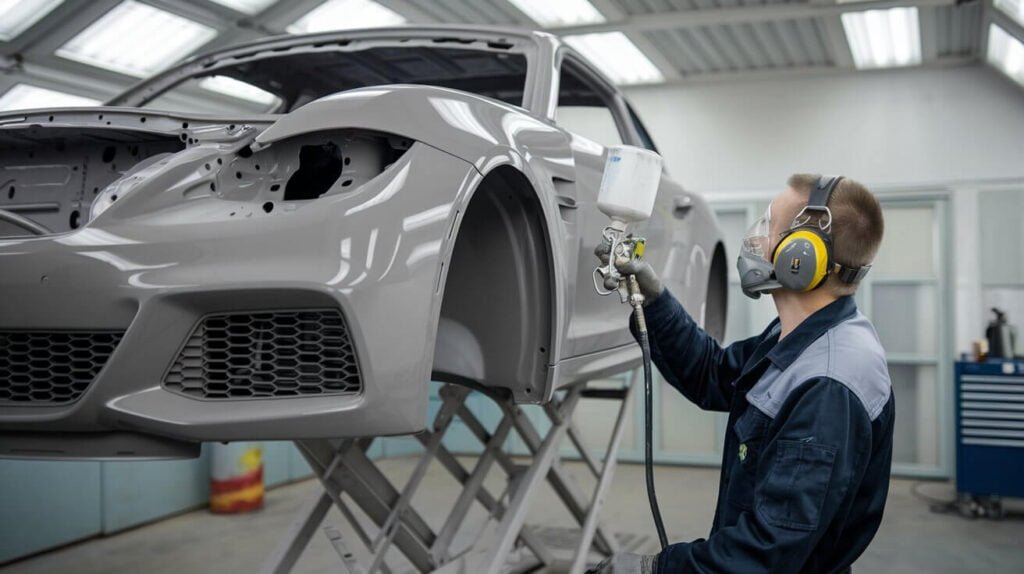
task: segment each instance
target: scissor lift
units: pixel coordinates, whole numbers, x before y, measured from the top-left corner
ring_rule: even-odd
[[[620,550],[620,543],[598,520],[616,465],[616,457],[636,381],[635,374],[619,388],[590,388],[583,383],[558,392],[555,399],[542,407],[552,426],[543,436],[524,411],[510,400],[487,394],[500,408],[501,418],[493,432],[489,432],[465,402],[474,391],[467,385],[447,383],[440,388],[441,405],[430,428],[416,436],[424,449],[409,479],[398,489],[367,454],[375,438],[302,440],[295,443],[312,468],[322,487],[297,515],[280,545],[264,564],[264,574],[289,573],[332,506],[337,508],[370,554],[368,563],[358,561],[336,529],[329,525],[323,529],[339,555],[343,571],[352,574],[388,574],[401,570],[443,573],[474,573],[525,572],[542,568],[581,574],[593,552],[605,556]],[[434,532],[411,504],[431,463],[437,461],[463,486],[441,529]],[[619,412],[601,465],[587,450],[571,417],[581,400],[617,400]],[[528,506],[546,480],[581,528],[562,537],[549,530],[525,525]],[[457,417],[485,447],[469,470],[441,442]],[[559,449],[567,436],[597,483],[588,500],[561,462]],[[460,550],[452,547],[457,534],[473,504],[480,503],[488,517],[469,546]],[[508,477],[503,493],[496,497],[484,485],[485,479],[495,464]],[[511,432],[516,431],[530,454],[526,461],[504,450]],[[359,520],[341,494],[345,492],[372,524]],[[567,539],[574,548],[568,561],[563,550]]]

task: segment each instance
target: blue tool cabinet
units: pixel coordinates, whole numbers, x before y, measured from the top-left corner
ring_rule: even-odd
[[[1008,497],[1024,497],[1024,360],[993,360],[983,362],[957,362],[955,366],[956,442],[957,463],[956,484],[958,493],[962,495]]]

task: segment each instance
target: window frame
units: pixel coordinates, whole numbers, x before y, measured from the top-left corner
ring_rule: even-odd
[[[619,90],[596,71],[589,62],[566,46],[562,46],[556,59],[556,70],[554,86],[555,111],[557,110],[561,93],[561,78],[567,64],[570,66],[569,70],[576,74],[581,82],[595,92],[601,99],[604,105],[610,112],[623,144],[631,145],[646,148],[631,119],[628,105]],[[555,122],[558,127],[563,127]]]

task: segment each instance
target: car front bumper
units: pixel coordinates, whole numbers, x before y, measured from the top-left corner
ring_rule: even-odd
[[[322,199],[268,213],[201,223],[170,223],[189,219],[163,213],[105,222],[58,236],[0,239],[0,331],[124,331],[122,338],[94,380],[77,400],[67,403],[0,401],[0,456],[172,456],[174,440],[183,442],[395,435],[416,432],[425,426],[428,386],[440,295],[441,265],[456,215],[451,184],[442,175],[467,174],[472,168],[464,162],[427,146],[416,146],[390,171],[349,195]],[[356,393],[250,398],[203,399],[168,390],[162,382],[186,340],[205,315],[221,313],[282,311],[302,309],[335,309],[343,315],[359,368],[362,388]],[[420,182],[415,192],[393,188],[408,181]]]

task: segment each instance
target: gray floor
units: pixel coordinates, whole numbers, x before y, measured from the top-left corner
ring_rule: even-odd
[[[306,481],[268,491],[265,509],[248,515],[220,516],[199,510],[106,538],[94,539],[8,565],[3,571],[11,574],[144,572],[155,574],[254,572],[278,541],[277,534],[286,529],[295,511],[316,491],[317,483]],[[930,513],[925,503],[911,495],[912,481],[894,479],[883,525],[872,545],[854,568],[861,572],[915,573],[1024,572],[1024,514],[999,521],[965,519],[955,516]],[[662,507],[671,540],[688,540],[706,535],[711,522],[717,485],[717,469],[660,466],[656,472]],[[618,469],[605,512],[605,522],[613,531],[639,534],[649,548],[654,538],[644,493],[642,466],[622,465]],[[423,493],[413,504],[436,529],[459,489],[442,468],[434,467],[428,472]],[[337,555],[320,532],[303,555],[295,571],[304,573],[339,572]],[[550,527],[571,526],[571,521],[552,492],[544,492],[532,506],[527,523]],[[386,474],[400,481],[412,471],[413,459],[383,461]],[[482,512],[468,516],[461,537],[468,539],[484,518]],[[923,491],[932,496],[949,497],[952,488],[939,482],[925,485]],[[332,510],[324,524],[333,524],[347,537],[350,532],[341,516]],[[489,480],[495,493],[500,492],[498,475]],[[570,464],[576,476],[583,477],[582,469]],[[588,489],[592,483],[580,482]]]

